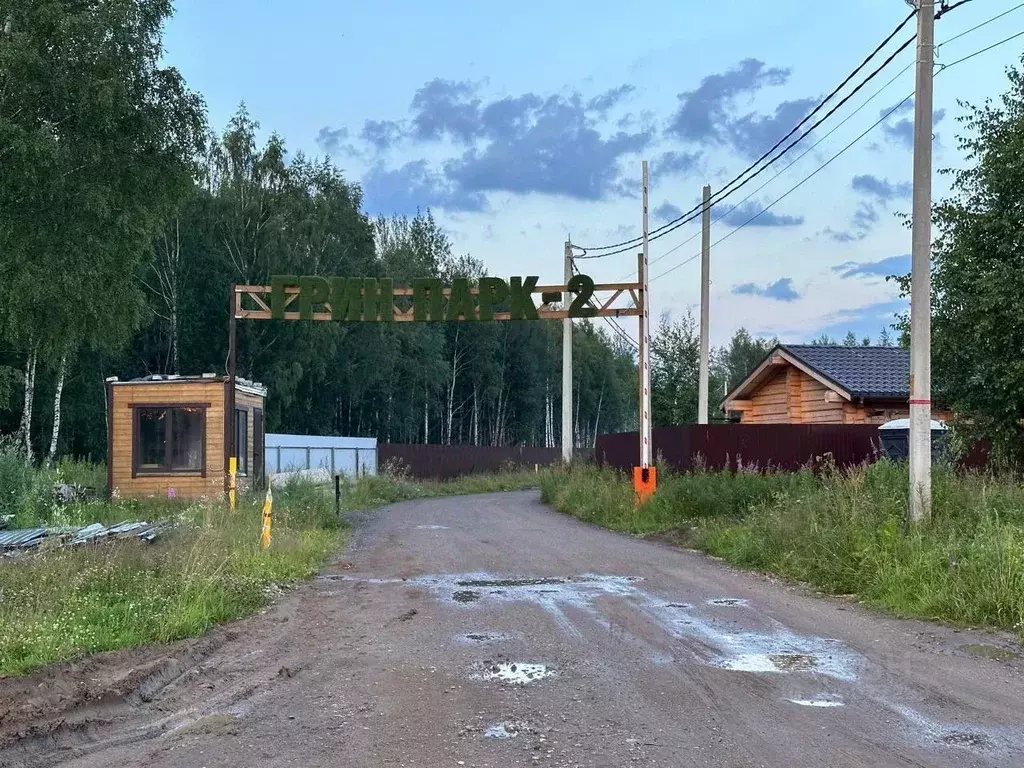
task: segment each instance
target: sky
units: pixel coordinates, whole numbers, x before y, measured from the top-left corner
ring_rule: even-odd
[[[624,3],[605,0],[523,0],[515,5],[454,0],[410,2],[179,0],[165,33],[165,57],[206,100],[212,127],[219,132],[243,102],[266,136],[276,131],[291,153],[330,157],[350,181],[361,184],[368,214],[407,214],[429,208],[450,236],[456,254],[469,253],[496,276],[537,275],[543,285],[562,282],[564,240],[586,247],[617,243],[641,234],[641,160],[650,162],[649,209],[652,230],[698,205],[703,184],[719,191],[791,130],[905,18],[910,8],[900,0],[853,0],[824,7],[806,0]],[[852,331],[875,338],[905,306],[887,275],[909,272],[910,232],[896,215],[910,212],[915,45],[911,44],[843,106],[775,164],[712,207],[710,330],[712,345],[723,345],[739,327],[794,343]],[[1020,63],[1024,36],[954,65],[960,59],[1024,30],[1024,8],[1013,0],[972,0],[936,21],[934,169],[963,166],[956,139],[963,103],[997,99],[1007,88],[1006,68]],[[699,219],[650,242],[652,317],[700,314]],[[620,254],[578,262],[597,282],[636,279],[636,247]],[[915,31],[912,20],[857,79],[870,72]],[[937,200],[949,193],[949,177],[935,173],[933,193]],[[827,114],[836,98],[805,125]]]

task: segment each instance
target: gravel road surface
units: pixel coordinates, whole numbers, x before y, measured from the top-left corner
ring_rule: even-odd
[[[267,612],[169,649],[125,652],[40,673],[20,682],[0,681],[0,766],[124,766],[218,768],[229,766],[371,767],[650,766],[1024,766],[1024,665],[1010,637],[877,616],[847,601],[817,598],[800,589],[731,569],[702,555],[608,532],[559,515],[541,505],[534,491],[402,503],[358,517],[349,549],[317,579],[279,598]]]

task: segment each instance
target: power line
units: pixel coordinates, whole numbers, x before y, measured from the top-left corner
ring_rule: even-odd
[[[940,19],[945,14],[971,1],[972,0],[962,0],[951,5],[947,5],[947,0],[942,0],[942,6],[935,16],[936,20]]]
[[[793,166],[828,138],[864,108],[914,65],[912,61],[888,81],[852,112],[791,162],[782,172]],[[1024,7],[1024,2],[938,44],[936,50],[981,28],[1011,13]],[[714,219],[713,223],[719,222],[774,181],[774,178],[768,180],[733,206],[727,211]],[[670,255],[699,236],[698,232],[652,260],[651,265]],[[947,65],[939,64],[939,70],[961,62],[1020,36],[1018,34]],[[698,258],[695,256],[682,263],[688,263]],[[957,6],[949,6],[950,10]],[[628,275],[618,279],[625,279]]]
[[[850,142],[837,153],[760,211],[749,218],[722,237],[715,241],[712,246],[717,245],[732,236],[787,197],[819,173],[856,144],[902,106],[908,100],[914,96],[912,91],[897,104],[888,110],[874,123]],[[661,278],[697,258],[701,254],[697,254],[654,277],[651,281]]]
[[[842,155],[856,144],[914,96],[912,91],[897,104],[888,110],[874,123],[850,142],[837,153],[760,211],[711,244],[717,245],[730,237],[787,197]],[[1024,30],[997,42],[942,67],[935,73],[938,75],[954,66],[1020,37],[1024,36]],[[651,281],[658,279],[699,258],[700,252],[652,278]],[[965,0],[949,8],[952,9],[970,0]]]
[[[613,319],[607,316],[601,316],[617,335],[621,338],[634,350],[638,350],[639,346],[618,323],[613,321]],[[573,257],[573,262],[571,262],[571,269],[576,275],[581,274],[574,261],[576,257]],[[590,303],[596,309],[598,308],[591,298]]]
[[[901,53],[914,42],[915,38],[910,37],[846,96],[808,129],[790,143],[778,154],[737,185],[730,189],[739,176],[714,195],[708,205],[720,203],[742,188],[782,158],[841,108],[895,59]],[[693,209],[698,213],[685,214],[661,232],[648,237],[651,242],[667,235],[698,217],[703,206],[702,204]],[[630,247],[584,258],[597,258],[614,255],[632,250],[635,246]]]
[[[974,52],[970,54],[945,65],[940,65],[940,68],[936,75],[949,68],[966,61],[1022,36],[1024,36],[1024,31],[1022,31],[980,50]]]
[[[903,28],[918,13],[915,8],[903,20],[857,67],[787,134],[777,141],[774,145],[730,182],[726,187],[731,185],[755,168],[796,132],[839,93]],[[632,248],[634,244],[640,241],[643,237],[635,237],[629,240],[610,245],[581,247],[584,252],[608,250],[624,246],[628,246],[627,250]],[[694,211],[699,211],[703,207],[699,205],[669,222],[656,229],[650,234],[654,234],[670,226]],[[584,258],[601,258],[597,255],[591,255]]]
[[[791,131],[763,156],[713,195],[712,204],[720,203],[744,186],[784,156],[830,117],[885,68],[916,39],[916,35],[908,39],[890,56],[826,114],[764,165],[738,184],[736,183],[798,129],[817,112],[899,32],[902,28],[916,13],[916,8],[840,85]],[[659,239],[698,217],[703,207],[702,203],[654,230],[649,237],[649,241]],[[632,250],[642,238],[635,238],[618,244],[626,247],[597,254],[586,255],[588,249],[583,249],[585,254],[577,258],[601,258],[620,254]],[[936,19],[971,0],[962,0],[950,6],[944,6],[936,15]],[[589,250],[606,250],[617,246],[589,247]]]
[[[913,60],[876,91],[853,111],[787,165],[779,174],[783,173],[809,154],[862,110],[901,76],[914,66]],[[778,176],[767,180],[728,210],[714,219],[712,223],[717,223],[724,219],[766,187],[775,181]],[[665,258],[699,236],[699,231],[659,256],[651,260],[651,265]],[[618,280],[625,279],[628,275]]]
[[[936,50],[947,44],[963,37],[979,29],[1024,7],[1024,3],[1020,3],[1012,8],[986,20],[977,25],[944,41],[936,46]],[[956,6],[950,6],[951,9]],[[943,13],[943,10],[938,13]]]

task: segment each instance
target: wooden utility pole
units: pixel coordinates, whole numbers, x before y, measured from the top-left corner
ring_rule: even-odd
[[[567,317],[563,319],[562,360],[562,401],[561,405],[562,425],[561,431],[562,451],[562,460],[567,464],[572,461],[573,451],[572,405],[573,398],[572,385],[572,319]],[[563,295],[563,304],[567,307],[569,303],[568,285],[573,275],[572,243],[567,239],[564,248],[564,276],[566,291]]]
[[[931,438],[930,281],[933,90],[934,22],[934,0],[918,0],[917,58],[915,102],[912,222],[911,341],[909,467],[910,481],[910,520],[915,523],[929,519],[931,511]]]
[[[711,188],[707,184],[703,188],[701,282],[699,382],[698,391],[698,424],[707,424],[709,416],[709,304],[710,238]]]

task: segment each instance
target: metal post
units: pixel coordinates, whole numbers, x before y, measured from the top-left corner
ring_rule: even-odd
[[[918,0],[917,60],[915,102],[913,188],[911,304],[911,343],[909,468],[910,472],[910,520],[916,523],[929,518],[931,510],[931,422],[930,297],[931,199],[933,104],[934,0]]]
[[[650,368],[649,306],[648,285],[648,266],[649,262],[648,239],[648,165],[645,159],[642,164],[642,246],[639,296],[641,305],[639,354],[640,376],[640,467],[647,468],[651,462]]]
[[[224,466],[225,472],[225,493],[230,497],[234,491],[229,487],[230,460],[236,457],[235,444],[235,397],[237,366],[237,317],[238,301],[235,282],[230,285],[229,308],[229,330],[228,375],[227,390],[225,394],[225,412],[224,416],[225,430]]]
[[[709,283],[710,261],[710,240],[711,188],[706,184],[703,189],[701,279],[700,332],[700,345],[698,407],[697,419],[699,424],[708,424],[709,374]]]
[[[643,503],[656,489],[656,470],[651,464],[652,445],[651,440],[650,354],[648,275],[649,256],[648,177],[648,165],[645,159],[642,163],[642,251],[639,255],[638,265],[639,343],[638,367],[639,379],[639,402],[638,406],[640,457],[639,466],[634,468],[634,487],[638,503]]]
[[[572,388],[572,320],[567,317],[563,321],[562,358],[562,400],[561,404],[562,426],[561,430],[562,452],[562,460],[567,464],[572,461],[573,449],[572,408],[573,393]],[[569,303],[568,284],[573,275],[572,244],[567,240],[564,247],[564,278],[566,285],[566,291],[563,295],[563,305],[567,310]]]
[[[335,498],[335,507],[336,515],[340,518],[340,501],[341,497],[340,482],[340,474],[334,474]]]

